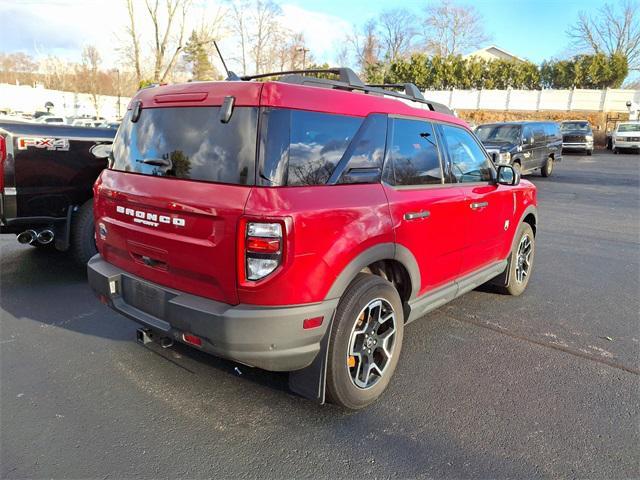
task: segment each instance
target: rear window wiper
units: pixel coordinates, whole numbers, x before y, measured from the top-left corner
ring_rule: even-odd
[[[146,159],[139,159],[135,160],[139,163],[142,163],[153,166],[171,168],[172,166],[172,162],[170,159],[158,158],[148,158]]]

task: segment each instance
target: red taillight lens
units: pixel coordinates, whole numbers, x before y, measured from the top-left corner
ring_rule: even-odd
[[[200,347],[202,346],[202,339],[192,334],[186,333],[185,332],[182,336],[185,343],[195,346]]]
[[[248,237],[246,243],[246,249],[248,253],[278,253],[280,250],[280,239],[276,239],[255,237]]]

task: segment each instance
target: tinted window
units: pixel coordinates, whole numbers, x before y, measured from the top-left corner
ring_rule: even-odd
[[[367,117],[356,135],[346,151],[344,157],[341,161],[346,163],[342,174],[339,183],[358,183],[364,181],[369,181],[377,175],[376,181],[379,181],[379,177],[382,170],[385,148],[387,125],[387,119],[386,115],[378,114],[374,114]],[[342,163],[340,168],[342,171]]]
[[[392,122],[388,157],[392,168],[390,180],[396,185],[410,185],[441,184],[443,177],[435,135],[431,124],[423,121],[400,119],[394,119]]]
[[[236,184],[252,184],[254,180],[257,127],[257,108],[236,107],[229,123],[220,123],[218,107],[144,108],[137,123],[130,122],[131,110],[124,118],[118,131],[113,150],[111,169],[148,175]]]
[[[261,160],[260,178],[266,185],[289,185],[293,186],[326,184],[330,177],[362,123],[363,118],[313,112],[275,109],[265,112],[262,133],[264,154]]]
[[[523,128],[523,141],[528,142],[528,140],[533,138],[533,134],[531,126],[525,125]]]
[[[465,129],[446,125],[442,125],[443,133],[452,167],[452,173],[456,182],[487,182],[492,179],[493,171],[491,162],[487,157],[481,147]]]
[[[479,139],[483,142],[489,142],[493,141],[498,142],[517,143],[520,138],[521,127],[517,125],[484,125],[478,127],[475,132]]]
[[[546,138],[546,134],[543,125],[539,124],[532,126],[534,140],[536,143],[540,142],[544,142]]]
[[[333,171],[362,122],[361,118],[302,111],[292,111],[289,158],[287,185],[317,185],[327,183]]]
[[[562,122],[561,127],[561,131],[571,131],[588,132],[591,130],[590,126],[588,122]]]

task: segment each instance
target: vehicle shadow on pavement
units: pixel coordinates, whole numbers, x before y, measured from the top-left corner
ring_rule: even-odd
[[[26,245],[15,244],[15,236],[0,236],[0,310],[20,320],[25,319],[78,332],[83,334],[119,340],[132,338],[121,327],[123,323],[120,318],[113,322],[100,321],[109,311],[97,299],[88,285],[86,275],[86,269],[76,264],[69,254],[52,250],[42,250]]]
[[[486,451],[471,451],[447,433],[447,418],[432,415],[427,404],[416,407],[415,398],[419,391],[410,375],[400,375],[378,401],[361,411],[347,411],[329,404],[321,406],[288,391],[287,374],[269,372],[213,357],[180,344],[166,349],[153,344],[147,348],[153,355],[137,354],[127,359],[127,376],[133,385],[140,385],[182,422],[194,422],[213,432],[222,431],[229,436],[242,435],[242,451],[256,452],[257,457],[234,456],[234,471],[251,472],[266,444],[284,453],[280,461],[292,468],[289,476],[296,477],[296,458],[305,458],[304,465],[325,465],[314,476],[327,477],[327,472],[341,471],[338,478],[385,477],[413,478],[422,475],[437,478],[496,478],[496,473],[509,478],[535,478],[543,476],[542,472],[522,458],[501,458]],[[425,355],[411,346],[406,353],[412,358]],[[161,361],[158,355],[163,357],[178,368]],[[310,471],[300,471],[306,477]]]

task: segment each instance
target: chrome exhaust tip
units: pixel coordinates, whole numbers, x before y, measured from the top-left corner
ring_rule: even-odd
[[[30,244],[34,242],[37,238],[37,233],[33,230],[30,229],[23,232],[18,235],[17,238],[18,242],[22,244]]]
[[[163,337],[160,342],[162,348],[166,349],[167,348],[171,347],[173,344],[173,339],[172,339],[168,337]]]
[[[55,236],[54,232],[53,231],[49,229],[45,229],[37,234],[37,240],[40,244],[45,245],[49,244],[50,243],[54,240]]]

